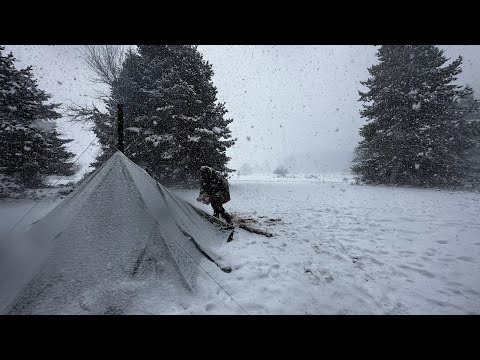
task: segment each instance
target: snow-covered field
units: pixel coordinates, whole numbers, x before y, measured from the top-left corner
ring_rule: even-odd
[[[27,226],[41,218],[63,200],[64,196],[59,196],[58,191],[63,189],[59,187],[60,188],[49,188],[37,190],[35,195],[42,201],[36,201],[32,199],[10,199],[0,198],[0,238],[6,234],[12,227],[16,231]]]
[[[199,278],[198,293],[181,301],[177,307],[166,310],[161,305],[162,299],[154,293],[137,307],[136,313],[215,314],[360,314],[480,314],[480,194],[471,192],[445,191],[352,185],[343,176],[327,178],[279,178],[252,175],[248,177],[235,177],[230,180],[232,200],[224,206],[229,211],[243,217],[250,217],[258,222],[255,226],[271,231],[275,236],[270,238],[240,230],[236,231],[234,240],[224,246],[224,258],[233,268],[232,273],[225,273],[205,260],[202,266],[208,273]],[[0,200],[0,235],[18,221],[33,204],[32,200]],[[20,223],[19,227],[27,225],[40,217],[62,200],[52,195],[42,202]],[[195,201],[199,191],[191,190],[175,190],[178,195],[212,214],[211,208]]]
[[[355,178],[349,173],[337,173],[322,173],[300,174],[288,174],[283,177],[276,175],[265,173],[261,174],[241,175],[231,175],[228,181],[241,182],[280,182],[284,183],[295,182],[303,182],[311,180],[315,180],[317,182],[329,182],[338,183],[342,182],[353,183]]]

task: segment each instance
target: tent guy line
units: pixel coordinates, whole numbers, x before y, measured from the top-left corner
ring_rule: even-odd
[[[25,214],[20,220],[9,229],[8,233],[12,232],[15,227],[45,198],[49,194],[51,190],[55,188],[56,184],[66,176],[62,175],[53,185],[45,194],[45,195],[36,202],[34,204]],[[72,164],[72,166],[81,158],[94,142],[98,140],[99,139],[95,138],[78,157]]]
[[[183,248],[177,241],[176,241],[174,237],[173,239],[178,246],[183,251],[197,264],[199,268],[205,272],[227,295],[248,315],[250,315],[228,291],[205,269],[192,257],[190,253]],[[207,258],[213,262],[218,265],[213,259],[212,259],[196,244],[194,240],[190,235],[185,233],[189,237],[199,250],[202,254],[204,254]],[[143,169],[132,161],[127,157],[127,158],[132,164],[140,169],[140,170],[145,171],[144,169]],[[160,226],[162,225],[157,222],[158,225]]]
[[[118,150],[113,156],[83,182],[64,200],[40,220],[36,221],[18,240],[18,247],[12,248],[9,257],[12,261],[2,265],[2,272],[7,275],[4,282],[0,284],[1,302],[0,313],[13,314],[82,313],[111,314],[136,313],[151,293],[162,294],[164,311],[170,311],[179,298],[189,297],[196,290],[199,273],[205,273],[235,304],[244,314],[249,314],[245,309],[208,271],[209,262],[201,264],[202,259],[211,258],[224,269],[227,265],[222,249],[235,227],[215,222],[210,215],[201,213],[191,204],[172,193]]]

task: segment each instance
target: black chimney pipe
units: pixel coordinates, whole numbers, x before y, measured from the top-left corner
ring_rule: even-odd
[[[118,150],[122,152],[123,154],[124,150],[124,140],[123,121],[123,104],[117,104],[118,110]]]

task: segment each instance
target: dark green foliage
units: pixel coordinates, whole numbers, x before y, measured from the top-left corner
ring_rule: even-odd
[[[443,51],[432,45],[385,45],[380,47],[377,54],[380,63],[369,68],[370,78],[363,83],[369,90],[360,93],[360,101],[364,102],[361,116],[367,119],[367,123],[361,128],[360,133],[363,139],[357,148],[352,170],[361,182],[375,184],[409,185],[420,186],[458,186],[462,184],[471,167],[466,154],[474,144],[472,137],[474,131],[470,122],[465,117],[478,109],[478,101],[473,100],[466,106],[459,106],[459,101],[472,94],[472,88],[455,85],[456,76],[461,72],[461,57],[448,64],[448,59],[444,56]]]
[[[17,70],[14,65],[15,59],[12,54],[3,55],[4,48],[0,46],[0,172],[10,184],[14,183],[19,186],[34,187],[43,185],[45,177],[49,175],[73,175],[72,164],[69,159],[74,155],[66,150],[64,145],[72,140],[64,140],[59,138],[53,120],[59,119],[61,115],[56,111],[58,104],[46,104],[50,96],[38,88],[36,80],[34,80],[31,66],[25,69]]]
[[[95,132],[103,149],[93,166],[98,167],[117,150],[117,103],[124,103],[125,155],[144,169],[160,182],[167,184],[192,184],[198,182],[200,166],[207,165],[225,173],[231,172],[226,165],[230,159],[226,154],[226,150],[236,142],[232,138],[228,126],[233,120],[224,118],[226,111],[224,104],[215,103],[217,91],[212,82],[213,71],[211,65],[205,61],[195,46],[183,45],[139,45],[138,52],[128,51],[118,79],[112,85],[110,98],[105,101],[107,111],[103,113],[96,109],[88,111],[88,119],[93,121]]]

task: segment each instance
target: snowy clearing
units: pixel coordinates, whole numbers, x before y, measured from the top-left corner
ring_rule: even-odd
[[[254,226],[271,231],[275,237],[269,238],[239,229],[235,233],[234,240],[224,246],[224,258],[234,269],[227,274],[206,260],[201,264],[208,274],[200,270],[197,295],[184,297],[176,306],[166,309],[162,304],[162,294],[150,289],[128,313],[148,314],[246,314],[309,314],[480,314],[480,223],[479,219],[480,194],[470,192],[363,186],[351,185],[347,182],[323,182],[323,180],[302,178],[286,179],[250,176],[230,179],[232,201],[224,205],[227,210],[241,217],[250,218],[257,222]],[[21,218],[34,202],[30,200],[0,200],[0,235]],[[25,227],[45,214],[62,200],[52,191],[18,226]],[[175,194],[212,214],[211,208],[195,201],[198,190],[175,190]],[[231,299],[225,290],[236,300]]]

